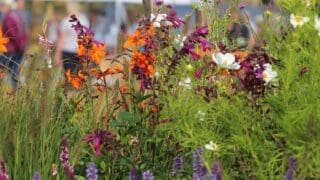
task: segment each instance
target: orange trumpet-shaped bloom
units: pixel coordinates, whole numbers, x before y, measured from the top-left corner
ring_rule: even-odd
[[[92,60],[97,64],[99,64],[101,61],[106,55],[106,50],[105,52],[106,46],[107,45],[103,44],[102,45],[94,43],[90,51],[89,50],[89,55]]]
[[[124,42],[124,47],[125,49],[129,49],[134,46],[143,45],[147,44],[146,43],[145,39],[142,36],[140,31],[138,30],[137,29],[133,35],[129,35],[125,43]]]
[[[78,46],[77,55],[81,57],[85,56],[90,58],[94,63],[99,64],[103,58],[107,55],[105,49],[106,49],[106,45],[104,44],[97,44],[95,43],[88,49],[82,45],[80,45]]]
[[[79,71],[77,75],[72,75],[70,70],[71,69],[67,70],[65,74],[66,78],[67,81],[76,89],[80,89],[84,83],[87,78],[87,76],[86,75],[81,72],[83,71]]]
[[[5,37],[4,37],[0,26],[0,53],[4,53],[7,52],[7,49],[5,45],[9,42],[9,38]]]

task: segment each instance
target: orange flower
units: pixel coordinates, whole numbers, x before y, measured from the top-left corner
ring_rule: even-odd
[[[105,48],[106,50],[106,45],[104,44],[101,45],[94,43],[91,50],[89,51],[89,55],[92,60],[97,64],[99,64],[101,61],[106,55]]]
[[[0,26],[0,53],[4,53],[7,52],[7,49],[5,45],[9,42],[9,39],[5,37],[4,37]]]
[[[68,69],[65,74],[67,81],[70,82],[73,87],[77,89],[80,89],[84,82],[87,78],[87,76],[86,75],[81,72],[83,71],[79,71],[77,75],[75,76],[72,75],[70,69]]]
[[[77,51],[77,55],[80,56],[85,56],[87,54],[87,50],[83,45],[79,45]]]
[[[199,47],[195,49],[196,55],[197,53],[200,57],[204,57],[206,55],[210,55],[211,53],[211,51],[210,50],[206,50],[204,51],[201,47],[200,49]]]
[[[146,43],[145,39],[143,38],[145,37],[142,37],[140,30],[136,30],[134,34],[133,35],[129,35],[128,38],[124,44],[124,46],[122,46],[126,49],[129,49],[134,46],[143,45],[147,44]]]
[[[130,64],[130,69],[132,69],[136,66],[137,66],[145,71],[148,76],[153,76],[155,72],[154,68],[155,56],[154,54],[150,54],[140,53],[138,51],[134,51],[132,55],[132,58]]]
[[[236,57],[238,59],[241,61],[245,60],[245,59],[248,55],[248,53],[244,51],[238,51],[240,50],[233,52],[233,53]]]
[[[123,85],[119,86],[120,91],[123,93],[127,91],[128,91],[129,87],[126,85]]]
[[[67,80],[69,83],[72,79],[71,71],[69,68],[65,73],[65,75],[67,79]]]
[[[83,83],[83,80],[82,79],[78,77],[74,77],[71,81],[72,82],[70,82],[73,87],[77,89],[80,89]]]

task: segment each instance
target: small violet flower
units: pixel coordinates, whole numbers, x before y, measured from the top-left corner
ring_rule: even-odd
[[[93,163],[89,163],[86,170],[86,174],[87,180],[98,180],[98,174],[97,176],[98,170],[95,164]]]
[[[136,168],[132,168],[129,173],[129,180],[138,180],[139,179],[138,174],[138,172]]]
[[[222,54],[224,53],[216,53],[218,54],[213,54],[212,57],[213,61],[220,67],[226,69],[232,70],[236,70],[240,69],[240,64],[234,60],[236,59],[234,54],[230,53]]]
[[[297,16],[296,16],[293,14],[291,14],[290,17],[290,22],[294,28],[300,27],[304,24],[308,22],[310,19],[309,17]]]
[[[152,173],[148,170],[144,172],[143,175],[143,180],[154,180],[154,177]]]
[[[41,174],[39,172],[35,172],[33,176],[32,180],[41,180]],[[1,179],[1,178],[0,177],[0,179]]]
[[[176,156],[173,161],[172,172],[171,171],[172,176],[178,176],[178,178],[181,174],[178,173],[183,169],[183,160],[181,156]]]

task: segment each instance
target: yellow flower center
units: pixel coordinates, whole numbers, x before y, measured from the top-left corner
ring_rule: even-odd
[[[303,17],[299,16],[295,16],[294,20],[298,23],[304,22],[303,21]]]
[[[227,65],[228,67],[228,60],[224,59],[222,64],[226,67]]]
[[[265,70],[262,74],[263,79],[266,79],[268,76],[268,74]]]

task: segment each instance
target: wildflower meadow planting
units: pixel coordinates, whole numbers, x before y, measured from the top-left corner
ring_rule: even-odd
[[[259,35],[253,33],[249,39],[254,39],[256,45],[250,46],[250,40],[231,40],[228,35],[228,23],[239,23],[251,27],[246,18],[246,5],[233,0],[229,9],[223,12],[219,6],[220,1],[200,1],[193,4],[193,10],[190,14],[201,14],[201,22],[195,21],[190,32],[183,30],[187,25],[187,17],[179,17],[173,7],[164,3],[160,0],[155,0],[152,13],[140,18],[136,29],[121,42],[121,48],[113,58],[105,50],[108,44],[96,40],[94,32],[82,22],[80,17],[72,14],[68,19],[69,25],[77,35],[77,68],[60,70],[55,63],[53,54],[57,50],[56,45],[39,32],[38,45],[42,52],[25,56],[29,65],[20,67],[20,72],[25,78],[25,82],[18,82],[16,89],[1,81],[0,87],[0,180],[17,179],[67,179],[71,180],[124,179],[134,180],[173,179],[213,180],[228,179],[320,179],[320,52],[320,2],[315,0],[278,0],[274,4],[264,5],[263,18]],[[14,39],[7,36],[7,32],[0,32],[0,54],[9,61],[7,44]],[[2,72],[16,77],[10,66],[0,63]],[[231,14],[231,10],[236,11],[245,21],[236,21]],[[272,5],[279,7],[281,13],[276,15],[272,9]],[[102,68],[103,63],[109,63],[108,67]]]

